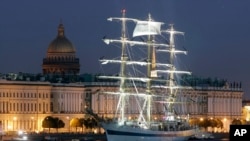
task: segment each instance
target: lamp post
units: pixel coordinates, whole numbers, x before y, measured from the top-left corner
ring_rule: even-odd
[[[229,125],[227,123],[227,118],[224,118],[223,121],[223,127],[225,132],[228,132],[229,130]]]
[[[31,126],[30,131],[33,131],[34,129],[34,117],[31,117]]]
[[[68,132],[70,132],[70,119],[68,115],[66,118],[68,121]]]
[[[15,127],[14,127],[16,119],[18,118],[14,117],[13,118],[13,132],[15,129]]]

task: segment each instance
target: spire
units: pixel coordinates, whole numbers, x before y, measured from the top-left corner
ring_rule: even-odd
[[[58,36],[60,37],[64,37],[64,27],[62,23],[62,19],[60,19],[60,23],[58,27]]]

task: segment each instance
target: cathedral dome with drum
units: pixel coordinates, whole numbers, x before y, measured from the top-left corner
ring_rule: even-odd
[[[79,74],[80,69],[79,58],[76,58],[76,50],[72,43],[71,43],[69,39],[66,38],[63,24],[61,22],[58,27],[58,34],[56,38],[50,43],[48,48],[46,58],[43,59],[43,66],[42,64],[43,73],[44,75],[57,76],[64,78],[71,76],[75,76]]]

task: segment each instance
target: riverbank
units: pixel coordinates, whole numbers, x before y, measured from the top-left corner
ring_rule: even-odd
[[[229,133],[213,133],[213,134],[216,139],[229,138]]]
[[[208,133],[211,134],[213,138],[206,138],[203,140],[210,141],[229,141],[229,133]],[[190,138],[190,140],[194,141],[198,140],[197,141],[202,139]]]
[[[106,137],[105,134],[89,134],[71,133],[52,133],[48,134],[48,133],[46,134],[28,134],[20,136],[3,136],[1,141],[15,141],[19,140],[36,141],[70,141],[74,140],[85,141],[94,141],[98,140],[102,141],[106,141]]]
[[[21,136],[3,136],[1,141],[10,141],[25,140],[24,137],[27,137],[26,141],[74,141],[106,141],[106,137],[105,134],[90,134],[72,133],[53,133],[47,134],[49,133],[44,133],[42,134],[28,134]],[[214,137],[213,141],[228,141],[229,139],[229,133],[212,133],[212,134]]]

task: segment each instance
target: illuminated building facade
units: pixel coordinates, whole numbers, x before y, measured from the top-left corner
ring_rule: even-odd
[[[42,120],[47,116],[53,116],[58,117],[64,121],[67,128],[69,122],[66,120],[70,120],[71,117],[78,118],[83,117],[83,113],[85,102],[84,97],[84,90],[83,86],[74,85],[74,86],[69,85],[65,86],[65,85],[52,84],[48,82],[38,82],[20,81],[16,81],[0,80],[0,112],[2,116],[0,118],[2,130],[7,131],[19,130],[32,131],[42,131]]]
[[[57,117],[64,121],[65,125],[64,129],[58,130],[63,132],[68,131],[69,125],[69,121],[73,118],[83,118],[85,113],[85,108],[90,108],[101,117],[114,117],[116,112],[116,106],[118,102],[118,96],[104,94],[103,92],[108,90],[111,91],[116,91],[117,87],[117,83],[113,82],[95,82],[73,83],[66,84],[34,81],[11,81],[3,79],[0,82],[0,110],[1,114],[0,119],[3,131],[21,130],[30,131],[43,131],[42,124],[42,120],[47,116]],[[184,95],[182,98],[183,101],[191,99],[195,101],[181,106],[186,108],[184,114],[188,114],[190,118],[194,117],[199,118],[218,118],[222,120],[224,125],[224,130],[228,131],[229,125],[234,118],[241,118],[242,104],[242,100],[243,90],[236,88],[211,88],[197,88],[196,89],[183,91]],[[136,108],[128,108],[126,111],[127,118],[132,118],[138,116],[140,110]],[[163,105],[153,106],[154,110],[153,114],[154,119],[161,119],[160,115],[163,111]],[[136,107],[136,99],[130,98],[130,103],[132,100],[130,107]]]
[[[250,122],[250,100],[243,100],[242,104],[243,104],[242,114],[243,112],[242,116],[242,119],[246,121],[246,122]]]

